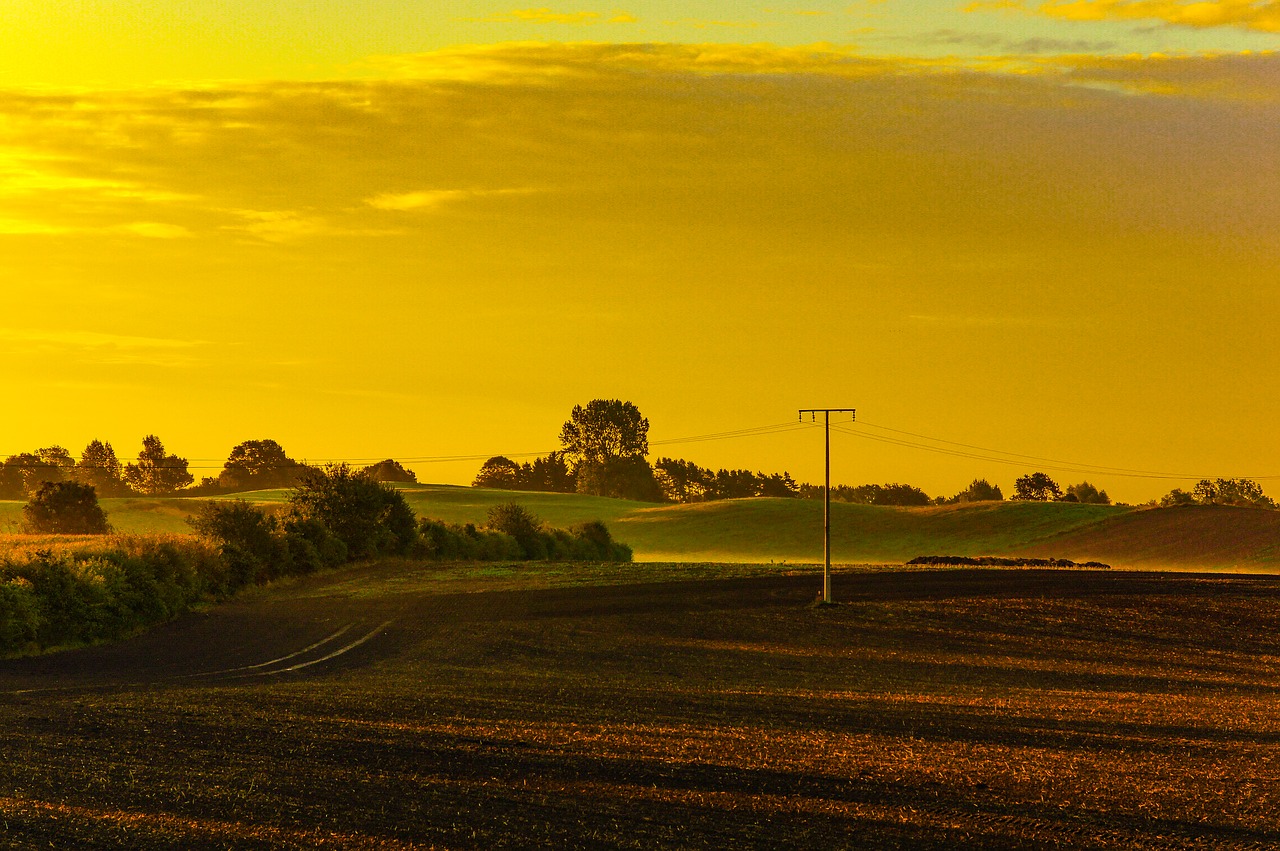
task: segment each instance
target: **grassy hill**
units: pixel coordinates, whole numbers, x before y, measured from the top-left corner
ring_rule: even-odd
[[[1185,568],[1229,569],[1244,572],[1280,572],[1280,512],[1266,509],[1213,506],[1186,506],[1177,508],[1131,512],[1106,518],[1101,522],[1065,531],[1036,543],[1026,554],[1045,555],[1061,551],[1072,552],[1075,559],[1098,559],[1117,565],[1148,568],[1174,565]]]
[[[1280,512],[1247,509],[1203,508],[1152,510],[1059,503],[1002,502],[916,508],[903,508],[836,503],[832,504],[832,559],[838,563],[900,563],[921,555],[992,555],[1052,557],[1102,561],[1118,566],[1280,571]],[[416,514],[457,523],[483,523],[492,505],[517,501],[554,526],[599,519],[607,524],[617,539],[632,545],[638,561],[818,563],[822,558],[822,505],[819,501],[763,498],[683,505],[658,505],[570,494],[519,492],[439,485],[410,485],[400,488]],[[196,509],[196,498],[135,498],[102,500],[115,529],[131,533],[187,533],[185,518]],[[22,502],[0,502],[0,531],[17,531]],[[274,489],[240,495],[254,503],[281,504],[288,492]]]

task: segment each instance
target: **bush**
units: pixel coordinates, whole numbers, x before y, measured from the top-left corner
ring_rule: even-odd
[[[523,559],[531,560],[546,560],[549,556],[548,539],[552,537],[542,531],[542,523],[538,518],[522,506],[515,503],[505,503],[491,507],[488,513],[487,529],[504,533],[515,539],[520,548]]]
[[[26,531],[33,533],[64,534],[104,534],[110,531],[106,515],[100,507],[94,486],[72,481],[42,482],[23,510]]]
[[[226,586],[221,561],[202,545],[147,541],[137,543],[121,540],[111,547],[93,552],[59,553],[39,551],[20,562],[6,561],[0,568],[0,652],[116,639],[189,610],[194,603]]]
[[[0,651],[20,650],[35,642],[38,634],[39,616],[38,601],[30,583],[26,579],[16,578],[0,583]]]
[[[546,527],[538,518],[519,505],[508,504],[491,510],[491,522],[486,529],[478,529],[472,524],[458,525],[427,518],[419,520],[419,540],[413,552],[414,557],[442,561],[513,561],[528,560],[630,562],[633,552],[626,545],[613,541],[606,527],[598,521],[578,525],[567,530]],[[531,548],[521,542],[521,537],[534,542]],[[528,553],[532,550],[537,555],[533,559]]]
[[[243,500],[228,501],[211,501],[203,503],[195,516],[188,521],[198,534],[216,544],[226,561],[234,587],[263,582],[287,572],[288,550],[275,517],[267,515],[263,510]]]
[[[319,521],[346,547],[348,559],[357,559],[383,555],[401,555],[409,553],[417,536],[415,516],[402,495],[394,489],[352,469],[345,463],[306,471],[299,486],[291,493],[289,500],[296,517]]]

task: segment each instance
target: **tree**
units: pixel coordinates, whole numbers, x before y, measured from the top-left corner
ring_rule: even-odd
[[[661,457],[653,465],[654,475],[665,500],[678,503],[700,502],[706,500],[709,496],[712,473],[696,464],[685,460]]]
[[[617,458],[601,463],[580,463],[575,472],[577,479],[577,490],[580,493],[622,499],[650,502],[663,502],[662,491],[647,460],[642,457]]]
[[[1003,495],[998,485],[992,485],[985,479],[974,479],[966,489],[958,493],[951,501],[961,503],[992,501],[1003,501]]]
[[[576,491],[576,480],[569,466],[564,452],[554,451],[546,455],[535,459],[531,465],[521,465],[521,474],[522,486],[526,489],[535,491],[569,493]]]
[[[272,439],[244,441],[233,447],[218,479],[218,485],[222,490],[241,491],[293,486],[299,481],[304,465],[289,457],[281,445]]]
[[[517,489],[520,476],[520,466],[505,456],[495,456],[485,460],[471,486],[475,487],[501,489]]]
[[[760,484],[758,495],[766,497],[791,498],[798,496],[798,485],[788,472],[784,472],[780,474],[771,474],[766,476],[762,473],[756,474]]]
[[[94,487],[73,481],[42,482],[23,510],[26,531],[30,533],[61,534],[104,534],[110,531],[106,515],[100,507]]]
[[[532,560],[545,560],[548,556],[547,547],[542,535],[543,522],[520,504],[512,502],[493,506],[488,512],[486,528],[509,535],[517,542],[525,559]]]
[[[138,463],[127,465],[124,475],[125,482],[135,491],[148,495],[160,495],[169,494],[192,483],[195,479],[188,471],[188,461],[175,455],[167,454],[161,441],[156,435],[147,435],[143,441],[143,447],[138,456]]]
[[[105,497],[126,496],[130,491],[123,478],[123,468],[110,443],[94,439],[86,446],[76,467],[73,475],[77,481],[94,487],[98,495]]]
[[[367,475],[375,481],[382,482],[417,483],[417,478],[415,473],[405,468],[398,462],[392,459],[387,459],[364,468],[362,472]]]
[[[385,483],[377,482],[362,472],[352,470],[347,464],[337,464],[321,469],[305,468],[299,486],[291,492],[289,500],[296,515],[301,518],[319,521],[344,544],[350,558],[364,558],[387,554],[402,555],[407,553],[417,537],[415,517],[401,493]]]
[[[1162,497],[1159,503],[1159,507],[1172,507],[1190,505],[1196,504],[1196,500],[1194,495],[1181,489],[1175,488],[1169,493]]]
[[[603,464],[619,459],[644,458],[648,453],[648,436],[649,422],[632,403],[613,400],[596,399],[584,406],[579,405],[574,407],[567,422],[561,427],[560,440],[566,454],[577,464]]]
[[[1214,480],[1202,479],[1193,488],[1192,495],[1196,503],[1206,505],[1226,505],[1231,506],[1276,508],[1275,502],[1265,495],[1258,483],[1250,479],[1240,478],[1219,478]]]
[[[1057,500],[1062,494],[1060,487],[1046,474],[1042,472],[1037,472],[1032,474],[1022,476],[1016,480],[1013,500],[1028,501],[1044,501]]]
[[[12,500],[25,498],[27,494],[26,485],[29,471],[40,463],[39,457],[33,453],[21,453],[7,457],[0,467],[0,499],[7,499]]]
[[[565,455],[574,462],[573,474],[576,478],[576,490],[581,493],[645,501],[661,501],[662,492],[647,461],[649,422],[632,403],[615,400],[596,399],[584,406],[574,406],[568,421],[561,428],[560,439]]]
[[[1100,490],[1086,481],[1085,481],[1075,485],[1071,485],[1066,488],[1066,495],[1063,500],[1067,502],[1066,497],[1072,497],[1071,501],[1087,504],[1110,504],[1111,501],[1105,490]]]

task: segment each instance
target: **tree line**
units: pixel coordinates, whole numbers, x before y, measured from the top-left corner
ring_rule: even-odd
[[[197,485],[187,459],[168,452],[158,435],[146,435],[135,462],[125,464],[120,461],[111,443],[95,439],[86,446],[78,460],[66,449],[57,445],[9,456],[0,463],[0,499],[16,500],[33,497],[46,483],[73,482],[92,487],[97,495],[104,498],[137,496],[214,495],[265,489],[295,487],[316,467],[290,457],[279,443],[269,439],[244,441],[233,447],[221,471],[215,476],[203,477]],[[416,482],[416,475],[392,458],[361,468],[373,480],[383,482]]]
[[[710,469],[684,459],[661,457],[651,463],[648,459],[648,421],[631,401],[598,399],[574,407],[559,433],[561,448],[530,462],[519,463],[505,456],[492,456],[481,465],[472,486],[507,490],[579,493],[653,502],[688,503],[756,497],[823,498],[823,486],[797,482],[788,472],[768,474],[747,469]],[[831,500],[850,503],[895,506],[922,506],[1005,500],[1001,487],[980,477],[952,496],[931,496],[919,487],[903,483],[836,485],[831,488]],[[1255,482],[1245,479],[1201,480],[1190,493],[1176,489],[1153,505],[1207,504],[1276,507]],[[1107,492],[1086,480],[1063,487],[1046,473],[1038,471],[1016,478],[1009,500],[1111,504]]]
[[[690,503],[755,497],[822,498],[824,487],[798,482],[787,472],[768,474],[747,469],[710,469],[684,459],[661,457],[651,464],[647,459],[649,422],[632,402],[598,399],[574,407],[559,433],[561,448],[531,462],[518,463],[505,456],[493,456],[482,463],[472,486],[498,489],[579,493],[654,502]],[[998,485],[976,478],[968,487],[951,497],[932,497],[916,486],[900,483],[832,486],[831,499],[844,502],[879,505],[918,506],[1005,499]],[[1019,480],[1013,499],[1061,499],[1084,502],[1110,502],[1105,493],[1086,482],[1071,486],[1065,493],[1042,472]]]

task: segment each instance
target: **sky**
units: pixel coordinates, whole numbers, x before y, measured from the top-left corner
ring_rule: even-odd
[[[1280,2],[1143,0],[889,0],[831,3],[645,2],[527,7],[496,2],[396,0],[77,0],[61,4],[8,0],[0,14],[0,344],[7,403],[0,411],[0,455],[106,440],[128,461],[152,432],[203,475],[214,475],[236,442],[270,438],[307,461],[402,459],[423,481],[468,484],[485,456],[550,451],[572,406],[600,397],[633,401],[651,421],[652,455],[822,480],[822,430],[797,422],[799,408],[857,407],[832,436],[832,480],[849,484],[906,482],[947,497],[981,476],[1011,492],[1015,477],[1043,469],[1064,485],[1087,479],[1121,501],[1142,502],[1206,476],[1250,476],[1280,498],[1280,347]]]

